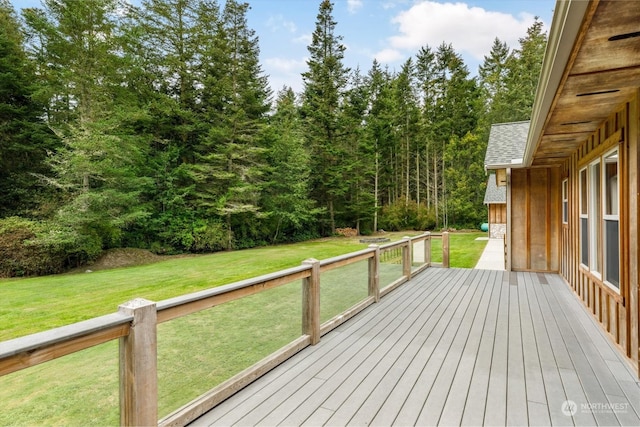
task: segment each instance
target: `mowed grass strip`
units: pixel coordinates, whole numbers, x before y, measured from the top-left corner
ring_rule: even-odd
[[[296,282],[159,325],[158,344],[159,410],[162,417],[290,342],[301,334],[301,284]],[[14,287],[13,299],[23,304],[22,323],[29,323],[39,309],[49,309],[40,319],[44,324],[63,309],[57,306],[62,304],[75,313],[63,317],[70,322],[78,321],[78,311],[87,318],[115,311],[118,304],[138,296],[158,300],[255,276],[299,264],[304,259],[311,257],[322,259],[365,247],[356,240],[339,238],[298,244],[171,260],[151,265],[83,274],[4,281],[0,282],[2,293]],[[4,403],[0,414],[0,425],[118,425],[118,355],[117,342],[111,342],[0,378],[0,400]],[[324,322],[367,296],[367,262],[359,262],[323,274],[321,284],[321,315]],[[461,244],[468,245],[467,250],[477,252],[477,256],[461,257],[468,264],[479,258],[485,242],[476,243],[473,235],[451,234],[452,266],[457,266],[454,248]],[[381,267],[383,282],[389,283],[402,274],[400,265],[384,263]],[[28,310],[29,301],[20,301],[20,295],[41,305],[38,309]],[[433,239],[434,262],[439,257],[438,239]],[[104,311],[77,310],[80,303]],[[18,331],[48,329],[25,325]],[[13,322],[20,323],[19,316],[12,315]],[[75,294],[91,294],[90,299]],[[0,317],[3,333],[5,317]]]

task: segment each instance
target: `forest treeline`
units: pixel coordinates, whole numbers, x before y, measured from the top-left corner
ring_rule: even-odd
[[[541,22],[536,19],[513,50],[497,37],[475,77],[451,44],[423,47],[393,72],[374,60],[367,71],[344,66],[345,50],[330,0],[320,1],[301,94],[286,86],[273,94],[260,64],[258,37],[247,22],[249,4],[231,0],[143,0],[138,8],[122,0],[42,0],[42,7],[15,11],[7,0],[0,2],[0,275],[42,274],[59,271],[95,258],[102,250],[115,247],[147,248],[158,253],[205,252],[306,239],[334,233],[337,227],[354,227],[364,234],[379,230],[477,227],[487,218],[483,201],[486,179],[483,162],[490,123],[529,119],[546,41]]]

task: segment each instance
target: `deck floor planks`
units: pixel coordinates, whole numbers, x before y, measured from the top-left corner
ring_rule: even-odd
[[[609,370],[608,365],[602,357],[603,355],[589,339],[582,323],[578,322],[572,322],[562,310],[557,296],[568,291],[562,283],[558,283],[555,287],[554,298],[548,295],[550,304],[554,309],[554,313],[559,323],[564,326],[561,330],[566,341],[573,361],[577,371],[580,371],[585,394],[584,404],[597,404],[593,412],[599,424],[605,424],[610,425],[619,422],[626,425],[640,425],[640,420],[632,407],[626,410],[615,413],[602,409],[610,405],[622,404],[627,399],[614,374]],[[577,412],[588,412],[592,409],[581,409]]]
[[[406,311],[399,313],[397,307],[391,307],[384,318],[379,318],[377,323],[363,334],[350,334],[346,340],[342,340],[340,348],[342,352],[333,352],[331,361],[323,366],[305,367],[306,374],[303,378],[311,378],[323,380],[322,384],[313,394],[313,400],[304,404],[313,405],[325,399],[337,395],[335,378],[339,380],[349,378],[356,368],[360,366],[363,358],[368,354],[374,353],[379,343],[384,343],[390,334],[406,317]],[[243,418],[241,422],[246,425],[254,425],[266,417],[265,423],[272,425],[281,418],[286,418],[296,407],[287,412],[288,405],[284,401],[283,404],[274,408],[273,404],[263,405],[260,411],[254,411]],[[422,299],[420,295],[403,296],[401,306],[407,307]],[[323,408],[333,412],[335,409],[323,404]],[[282,387],[277,393],[284,393]],[[313,406],[313,411],[319,406]]]
[[[428,269],[325,337],[317,346],[306,348],[196,421],[194,425],[403,425],[411,424],[475,425],[484,423],[586,425],[600,424],[635,425],[639,420],[637,399],[640,395],[637,379],[559,276],[526,273],[478,272],[467,270]],[[591,411],[580,408],[582,402],[612,404],[626,411]],[[575,400],[579,408],[573,418],[562,413],[561,406],[566,399]]]
[[[491,370],[491,363],[493,355],[497,317],[503,279],[506,273],[499,272],[490,283],[492,291],[483,328],[478,354],[471,379],[468,392],[463,411],[461,425],[466,426],[474,426],[481,425],[484,421],[489,381]]]
[[[516,282],[511,282],[509,287],[510,293],[509,303],[508,346],[507,377],[507,412],[506,423],[511,426],[528,425],[528,413],[524,359],[523,349],[522,324],[519,293],[525,292],[522,274],[518,274]]]
[[[268,381],[265,376],[247,387],[245,393],[253,394],[241,403],[245,413],[252,411],[259,405],[269,406],[269,399],[276,400],[280,397],[274,394],[287,390],[292,394],[296,392],[298,388],[303,386],[307,380],[303,373],[310,374],[308,370],[307,356],[320,361],[313,366],[318,370],[334,361],[336,352],[343,352],[341,336],[348,335],[350,330],[357,330],[359,335],[366,335],[369,330],[382,327],[381,322],[373,323],[369,320],[374,317],[382,321],[396,309],[392,303],[396,300],[404,301],[407,297],[408,289],[399,289],[397,293],[389,296],[384,302],[377,313],[365,313],[347,324],[343,325],[342,331],[336,331],[323,338],[323,345],[310,347],[292,357],[287,363],[273,369]],[[223,425],[231,425],[244,415],[242,411],[232,410],[239,404],[231,398],[216,407],[216,413],[223,414],[217,419],[209,419]],[[416,297],[414,293],[410,292],[409,298]]]
[[[461,302],[469,287],[463,287],[456,283],[452,283],[451,289],[455,292],[453,297],[446,306],[442,306],[440,311],[430,324],[431,328],[425,330],[423,334],[408,347],[410,358],[409,362],[404,371],[400,373],[400,377],[395,385],[371,422],[375,426],[385,426],[401,422],[396,419],[404,407],[408,397],[415,386],[429,359],[446,329],[450,319],[450,315]],[[463,280],[467,278],[468,274],[458,276],[458,280]]]
[[[329,383],[321,389],[293,412],[286,417],[282,422],[286,425],[297,425],[303,422],[319,407],[329,411],[333,414],[332,409],[325,406],[325,402],[335,391],[340,385],[339,379],[345,378],[338,373],[335,377],[337,382]],[[408,307],[418,304],[417,309],[413,311],[420,318],[420,310],[426,310],[432,305],[440,305],[442,300],[446,300],[453,297],[452,293],[447,289],[447,285],[451,279],[440,280],[439,276],[435,275],[430,277],[438,282],[438,292],[431,291],[429,298],[419,298],[414,295],[407,299],[404,304],[398,304],[395,311],[399,311],[391,316],[400,316],[405,314]],[[329,367],[324,369],[331,372],[320,375],[336,374],[336,372]],[[382,328],[389,328],[384,322],[380,322]],[[440,316],[434,316],[434,322],[438,320]],[[437,313],[437,307],[434,311]]]
[[[525,380],[528,418],[529,425],[550,425],[551,423],[545,392],[545,388],[540,359],[538,352],[538,346],[535,335],[533,318],[529,299],[527,293],[527,287],[533,286],[531,275],[527,274],[521,273],[519,277],[519,283],[523,283],[523,288],[519,290],[518,295],[520,313],[523,357],[525,370],[524,374]]]
[[[500,299],[497,309],[497,319],[495,333],[493,352],[485,412],[484,424],[489,425],[506,425],[507,379],[508,347],[509,301],[510,286],[509,281],[509,274],[505,274],[502,281]]]
[[[388,395],[390,387],[394,387],[409,362],[409,358],[404,358],[404,362],[401,361],[403,354],[410,355],[408,348],[416,340],[430,330],[426,321],[433,317],[435,319],[440,317],[431,315],[425,318],[424,313],[416,313],[417,315],[410,326],[393,345],[392,349],[385,353],[372,373],[364,378],[351,395],[349,399],[349,405],[342,404],[333,417],[329,420],[329,424],[340,425],[348,423],[352,425],[368,425]],[[444,293],[452,293],[447,288]],[[413,345],[417,349],[420,345]],[[434,310],[434,314],[438,312]]]
[[[474,330],[473,326],[477,319],[479,324],[478,313],[487,285],[487,273],[479,272],[475,283],[470,283],[465,286],[477,287],[475,292],[454,337],[448,352],[433,384],[419,416],[415,424],[420,425],[436,425],[440,419],[447,401],[450,397],[454,400],[466,397],[466,390],[453,396],[451,389],[456,375],[467,376],[466,381],[468,385],[471,369],[461,365],[465,347],[469,341],[476,337],[469,338]],[[480,317],[484,318],[484,313],[480,313]]]
[[[580,409],[581,404],[589,402],[606,402],[606,396],[583,353],[580,342],[576,338],[572,329],[561,310],[557,312],[560,308],[557,299],[557,293],[552,288],[557,285],[551,284],[543,289],[543,295],[546,299],[546,303],[549,308],[565,347],[573,366],[569,368],[561,368],[560,371],[568,398],[579,406],[573,418],[577,425],[594,425],[590,418],[593,417],[598,425],[617,425],[617,420],[612,414],[600,413],[591,413]]]
[[[389,364],[399,357],[403,350],[411,341],[416,332],[412,332],[418,320],[422,317],[423,312],[434,308],[430,307],[439,301],[429,298],[413,299],[414,309],[408,314],[406,309],[398,313],[396,318],[403,320],[395,327],[392,323],[384,329],[384,335],[379,337],[380,341],[376,346],[354,358],[352,367],[345,366],[348,373],[343,376],[337,374],[334,381],[325,383],[326,393],[320,393],[314,396],[314,400],[318,401],[320,396],[326,397],[322,403],[323,408],[334,411],[334,415],[328,420],[330,425],[339,425],[346,424],[360,405],[364,402],[371,391],[389,369]],[[445,285],[442,293],[445,297],[448,292]],[[342,405],[348,400],[350,405]]]
[[[413,383],[407,396],[394,422],[398,425],[416,425],[421,412],[443,364],[449,353],[449,349],[453,343],[453,339],[458,330],[468,308],[477,289],[464,283],[461,287],[466,290],[461,293],[464,298],[451,310],[445,313],[433,334],[420,351],[419,356],[416,360],[417,364],[421,364],[422,368],[417,376],[412,376],[408,381]],[[479,270],[473,270],[471,278],[476,275]],[[466,277],[465,281],[470,279]]]
[[[550,320],[548,311],[544,310],[545,304],[544,300],[540,300],[539,295],[541,291],[541,286],[537,281],[536,276],[530,275],[527,288],[526,287],[533,324],[535,336],[545,389],[546,401],[551,424],[560,425],[572,423],[572,420],[567,420],[567,416],[563,414],[561,404],[567,399],[564,387],[562,381],[557,360],[552,347],[552,342],[549,336],[547,324],[546,322]]]
[[[473,322],[469,336],[464,348],[460,362],[455,372],[443,410],[438,421],[439,424],[448,425],[460,425],[469,393],[471,382],[479,355],[479,351],[490,306],[490,301],[495,289],[494,283],[497,276],[502,273],[486,270],[484,276],[479,280],[486,280],[486,285],[481,300],[478,306],[477,315]]]

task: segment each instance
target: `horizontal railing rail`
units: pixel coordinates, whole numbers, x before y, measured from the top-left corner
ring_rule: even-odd
[[[314,259],[305,260],[300,266],[165,300],[156,303],[142,299],[136,299],[121,305],[118,312],[0,343],[0,376],[5,375],[113,340],[118,339],[120,348],[120,425],[149,425],[158,423],[157,398],[157,324],[184,316],[300,280],[303,284],[302,309],[302,335],[283,348],[224,382],[161,420],[160,425],[183,425],[196,418],[235,392],[305,347],[319,342],[320,337],[366,308],[422,270],[435,265],[431,261],[431,239],[441,237],[443,241],[443,267],[448,267],[448,233],[437,236],[428,232],[421,235],[382,245],[371,245],[366,249],[319,261]],[[320,325],[320,283],[322,273],[365,260],[368,261],[368,297]],[[380,263],[382,253],[401,249],[402,276],[380,290]],[[421,242],[424,252],[413,256],[413,246]],[[413,264],[420,265],[412,271]]]

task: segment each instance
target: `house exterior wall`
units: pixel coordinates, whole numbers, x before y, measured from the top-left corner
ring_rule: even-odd
[[[512,169],[510,183],[511,199],[511,225],[510,229],[511,249],[511,269],[515,271],[525,271],[558,272],[560,267],[560,236],[561,214],[561,201],[559,189],[561,188],[561,168],[532,168],[530,169]]]
[[[506,232],[507,222],[507,211],[505,203],[496,203],[488,205],[489,227],[489,238],[503,238]]]
[[[562,223],[560,273],[594,316],[626,355],[638,366],[639,341],[638,322],[638,217],[637,213],[638,199],[638,94],[616,112],[586,141],[573,154],[565,163],[562,169],[562,180],[567,180],[567,221]],[[615,185],[619,195],[618,210],[619,289],[607,282],[607,247],[616,246],[606,241],[606,220],[599,220],[602,225],[597,231],[583,226],[592,220],[593,214],[584,215],[589,206],[581,205],[581,196],[588,201],[582,192],[581,172],[588,178],[587,171],[592,165],[605,166],[605,160],[612,152],[618,155],[618,172]],[[606,205],[606,182],[601,184],[601,191],[594,197],[589,182],[586,187],[591,198],[601,197]],[[584,246],[591,240],[595,240],[592,247]],[[586,239],[583,229],[587,230]]]

